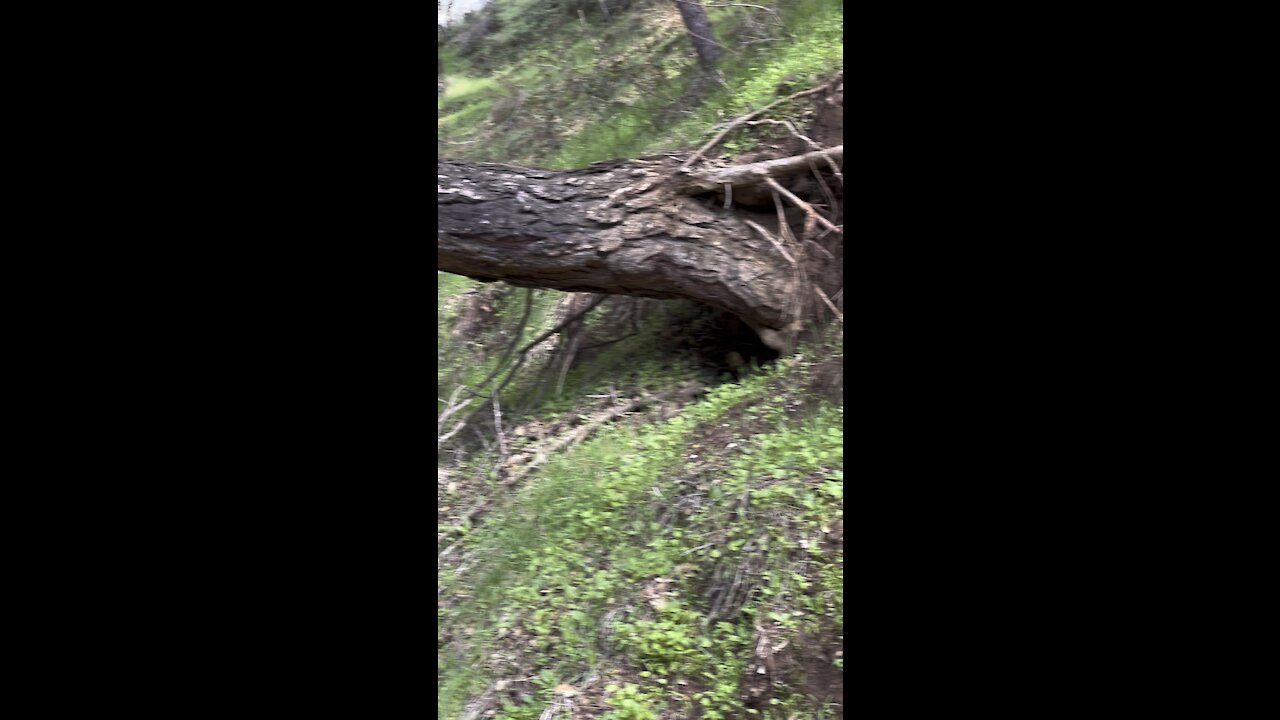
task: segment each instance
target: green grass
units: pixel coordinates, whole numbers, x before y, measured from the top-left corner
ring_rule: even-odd
[[[781,42],[765,51],[730,56],[722,63],[727,86],[684,115],[684,119],[668,127],[655,126],[656,115],[664,104],[660,101],[635,103],[619,113],[605,117],[598,117],[550,160],[549,167],[562,168],[575,167],[606,159],[638,156],[695,145],[711,135],[711,127],[718,122],[764,106],[777,99],[776,89],[787,76],[801,78],[803,83],[813,82],[843,66],[843,12],[841,3],[809,2],[804,15],[793,18],[787,30],[797,39],[793,42]],[[810,86],[802,83],[796,90]]]
[[[726,71],[728,89],[711,98],[698,109],[696,113],[671,128],[664,136],[651,139],[648,143],[636,149],[636,154],[647,154],[694,144],[711,134],[711,127],[717,122],[744,114],[763,107],[778,99],[777,88],[788,76],[800,79],[796,90],[804,89],[823,76],[843,67],[843,12],[839,4],[811,2],[812,12],[788,27],[797,40],[782,45],[776,52],[743,59],[746,61]],[[731,141],[726,146],[730,152],[746,148]],[[785,115],[789,108],[781,107],[775,115]]]
[[[488,285],[467,278],[438,272],[438,308],[444,307],[447,299],[472,289],[491,287],[495,292],[486,299],[494,317],[482,334],[470,339],[453,337],[451,332],[461,308],[454,308],[447,316],[438,312],[438,385],[443,397],[447,397],[460,384],[486,393],[505,377],[507,371],[515,362],[514,356],[505,359],[502,372],[483,388],[478,387],[480,382],[491,375],[506,355],[505,349],[513,343],[519,348],[550,327],[550,320],[557,304],[563,297],[563,293],[547,290],[535,290],[532,294],[532,306],[529,319],[516,337],[516,331],[525,306],[526,289],[497,285]],[[522,372],[503,393],[502,402],[509,407],[510,398],[526,392],[529,385],[537,380],[529,372]]]
[[[784,35],[775,43],[739,46],[726,39],[732,49],[721,63],[727,85],[693,108],[674,108],[694,64],[682,28],[667,26],[665,35],[646,34],[627,23],[570,23],[573,33],[536,34],[503,50],[506,60],[481,78],[463,62],[453,61],[449,88],[440,105],[445,114],[438,124],[454,143],[474,138],[494,101],[498,85],[521,88],[532,95],[530,114],[552,119],[563,137],[553,138],[541,130],[515,122],[487,133],[483,143],[449,147],[449,153],[470,159],[511,162],[554,168],[576,167],[607,159],[636,156],[693,146],[708,137],[715,123],[770,103],[780,82],[789,75],[806,84],[843,66],[843,6],[831,0],[798,0],[781,4]],[[712,8],[711,16],[719,34],[728,38],[749,11],[742,8]]]
[[[497,83],[493,77],[468,77],[460,75],[446,75],[445,80],[447,89],[438,102],[445,104],[463,101],[467,98],[483,91],[494,89]]]
[[[491,108],[491,102],[486,101],[467,105],[461,109],[439,118],[438,125],[446,128],[455,127],[473,128],[487,116]]]
[[[535,717],[550,701],[549,689],[593,669],[609,672],[596,646],[602,625],[614,636],[615,652],[643,681],[617,687],[615,718],[643,717],[659,708],[693,702],[705,705],[706,718],[742,717],[737,688],[755,623],[773,621],[780,636],[801,631],[821,614],[837,610],[792,597],[801,583],[814,583],[810,566],[829,567],[832,560],[809,553],[804,564],[794,560],[798,541],[814,548],[824,528],[842,514],[842,495],[835,480],[814,483],[813,474],[821,468],[831,477],[843,463],[842,408],[824,406],[807,418],[792,417],[778,401],[779,388],[796,379],[798,365],[783,363],[742,383],[719,386],[707,399],[669,421],[637,427],[613,426],[557,459],[485,521],[485,530],[468,539],[471,570],[461,578],[448,571],[437,579],[451,606],[441,612],[441,627],[470,629],[462,655],[441,653],[441,717],[457,717],[463,699],[483,688],[490,679],[480,672],[500,633],[520,631],[528,661],[547,677],[540,696],[526,707],[509,709],[500,719]],[[734,567],[746,553],[762,553],[770,559],[760,568],[760,591],[739,615],[712,621],[689,565]],[[759,433],[728,448],[694,447],[691,443],[724,422],[741,423],[744,406],[747,421],[761,423]],[[607,612],[637,601],[636,591],[658,578],[672,580],[654,616],[615,612],[613,624],[603,622]],[[703,499],[686,518],[671,519],[672,499],[683,496]],[[690,456],[699,456],[709,471],[701,476],[691,471]]]

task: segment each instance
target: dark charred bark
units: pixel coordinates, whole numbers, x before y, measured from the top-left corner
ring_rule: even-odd
[[[711,24],[701,3],[696,0],[673,0],[678,8],[687,31],[689,35],[700,63],[705,68],[712,68],[723,53],[722,47],[714,40]]]
[[[519,286],[661,298],[688,298],[735,314],[752,325],[766,342],[779,348],[798,327],[796,297],[810,298],[813,291],[799,292],[800,274],[774,243],[760,234],[766,219],[738,210],[725,211],[720,205],[676,191],[677,183],[665,182],[678,163],[665,159],[602,163],[575,171],[543,171],[504,165],[440,160],[438,164],[438,270],[485,280],[500,280]],[[819,281],[839,268],[808,268],[808,281]]]

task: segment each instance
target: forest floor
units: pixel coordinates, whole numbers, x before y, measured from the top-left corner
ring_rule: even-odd
[[[839,321],[811,331],[797,351],[772,361],[752,356],[711,311],[685,302],[610,297],[586,318],[576,344],[556,333],[534,347],[494,407],[483,400],[514,362],[507,348],[528,343],[565,319],[582,296],[517,288],[438,273],[438,415],[452,404],[471,401],[441,424],[441,435],[463,417],[470,422],[440,448],[438,464],[438,716],[457,720],[649,720],[755,718],[794,720],[843,718],[844,507],[843,328]],[[691,61],[675,11],[651,12],[538,40],[488,65],[447,57],[444,91],[437,94],[441,155],[554,168],[697,147],[727,121],[843,73],[841,3],[798,0],[777,21],[744,7],[714,7],[713,23],[739,41],[766,27],[773,43],[735,53],[721,85],[696,99],[685,91]],[[792,123],[744,127],[727,136],[711,161],[789,153],[805,144],[792,129],[825,146],[843,145],[843,91],[830,91],[780,106],[767,118]],[[730,349],[753,362],[731,374],[724,357]]]

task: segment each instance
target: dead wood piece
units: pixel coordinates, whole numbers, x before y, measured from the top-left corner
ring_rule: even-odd
[[[787,251],[777,239],[763,227],[752,221],[746,221],[744,222],[763,237],[770,241],[783,257],[793,266],[797,265],[796,261]]]
[[[809,216],[829,230],[838,234],[842,234],[842,230],[820,215],[810,204],[799,198],[785,188],[770,177],[765,177],[764,182],[777,192],[785,196],[794,204],[799,207]]]
[[[821,289],[815,286],[814,289],[819,298],[823,301],[841,323],[843,322],[843,315]]]
[[[803,141],[816,151],[821,151],[826,150],[821,145],[810,138],[800,133],[791,122],[783,120],[779,120],[765,119],[767,120],[752,121],[745,124],[752,126],[762,124],[780,125],[786,127],[793,136]],[[837,179],[843,182],[843,177],[839,167],[830,156],[824,155],[827,159],[828,165]]]
[[[681,165],[680,171],[687,171],[692,165],[697,160],[708,150],[713,147],[730,132],[737,127],[767,111],[779,105],[789,101],[817,93],[830,88],[833,83],[826,83],[810,89],[795,93],[772,103],[761,109],[739,117],[732,121],[721,131],[697,151]]]
[[[739,188],[759,184],[776,177],[782,177],[809,170],[811,163],[825,159],[829,162],[836,163],[843,160],[843,145],[828,149],[816,150],[805,154],[718,169],[701,173],[689,174],[681,180],[678,189],[685,193],[716,191],[726,184]]]

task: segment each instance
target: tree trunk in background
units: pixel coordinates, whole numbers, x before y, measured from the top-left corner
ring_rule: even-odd
[[[808,307],[814,291],[801,285],[801,275],[772,242],[745,223],[749,219],[776,232],[776,215],[736,208],[727,211],[708,201],[677,192],[670,183],[663,183],[678,163],[670,158],[598,163],[582,170],[544,171],[497,164],[438,160],[438,270],[488,281],[499,280],[519,286],[661,298],[687,298],[736,314],[751,325],[765,342],[780,349],[799,328],[798,307]],[[806,283],[815,282],[829,290],[840,285],[839,269],[828,262],[808,265]],[[805,257],[793,247],[789,255]]]
[[[703,67],[709,69],[713,67],[721,55],[722,49],[719,44],[715,42],[710,22],[703,7],[698,0],[673,0],[677,5],[684,24],[693,44],[700,63]]]

